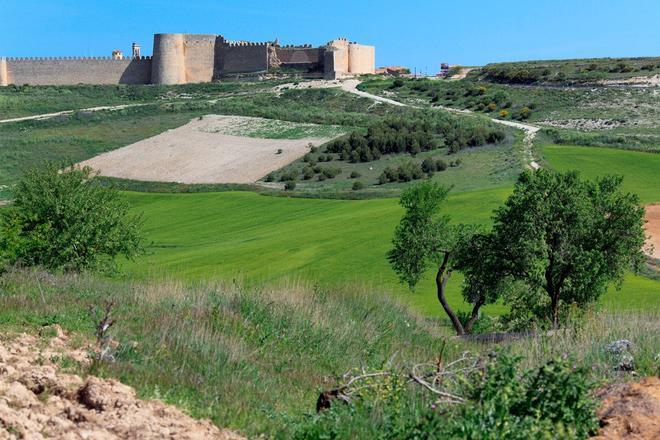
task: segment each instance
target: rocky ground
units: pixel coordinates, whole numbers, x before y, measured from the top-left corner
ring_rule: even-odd
[[[52,438],[76,440],[83,439],[209,439],[235,440],[243,437],[227,430],[221,430],[208,421],[195,420],[173,407],[156,400],[148,401],[138,399],[134,389],[114,380],[106,380],[91,376],[84,379],[77,375],[63,373],[58,366],[65,362],[72,362],[87,366],[90,360],[86,349],[70,349],[69,339],[57,326],[47,329],[55,335],[39,337],[25,334],[11,338],[4,337],[0,342],[0,439],[39,439]]]
[[[603,402],[599,412],[601,428],[599,434],[595,439],[623,439],[648,440],[660,438],[660,379],[656,377],[649,377],[637,382],[612,384],[599,391],[598,396]]]

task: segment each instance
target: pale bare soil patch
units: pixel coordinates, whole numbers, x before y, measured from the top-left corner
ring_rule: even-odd
[[[104,176],[146,181],[176,182],[192,184],[199,183],[252,183],[306,154],[309,150],[309,144],[319,146],[335,137],[305,137],[294,139],[269,139],[240,136],[225,133],[244,133],[256,130],[263,130],[263,119],[231,116],[207,115],[180,127],[116,150],[102,154],[81,163],[97,170]],[[308,129],[310,124],[301,124],[303,130]]]
[[[660,74],[652,76],[642,76],[629,78],[625,79],[607,80],[603,80],[598,83],[606,85],[628,85],[644,87],[655,87],[660,86]]]
[[[646,246],[653,246],[653,250],[648,254],[655,258],[660,259],[660,204],[652,204],[645,207],[646,211],[645,219],[647,220],[645,227],[646,232],[649,237],[646,242]]]
[[[64,358],[84,365],[90,363],[85,349],[72,349],[69,338],[57,325],[50,329],[56,334],[51,338],[23,334],[8,340],[0,340],[0,439],[42,439],[46,438],[87,439],[208,439],[237,440],[243,438],[232,431],[218,429],[209,420],[196,421],[174,407],[156,400],[148,401],[137,399],[135,389],[114,380],[106,380],[91,376],[83,380],[80,376],[61,372],[59,365]]]

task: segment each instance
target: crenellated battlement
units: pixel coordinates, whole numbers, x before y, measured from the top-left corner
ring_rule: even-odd
[[[237,41],[232,41],[224,40],[224,44],[230,47],[267,47],[273,44],[271,43],[273,42],[259,42]]]
[[[149,61],[153,58],[150,56],[142,56],[138,58],[130,58],[128,57],[121,59],[114,58],[110,56],[88,56],[84,57],[78,56],[53,56],[51,57],[4,57],[0,58],[5,60],[8,62],[18,62],[41,61],[115,61],[124,63],[128,61]]]

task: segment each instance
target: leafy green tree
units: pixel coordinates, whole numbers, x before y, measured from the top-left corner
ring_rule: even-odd
[[[131,258],[142,252],[141,217],[129,215],[129,205],[122,199],[117,191],[99,185],[90,167],[61,166],[55,163],[48,163],[42,167],[29,170],[17,186],[13,206],[4,215],[0,224],[0,254],[4,255],[5,262],[32,266],[37,265],[56,270],[79,271],[86,269],[96,269],[111,270],[115,268],[114,257],[121,255]]]
[[[406,189],[401,196],[400,204],[404,207],[405,213],[395,231],[392,248],[387,255],[388,260],[402,282],[406,282],[412,290],[417,285],[425,272],[432,267],[436,268],[435,282],[438,301],[449,318],[458,336],[469,333],[478,316],[480,307],[494,299],[493,296],[478,297],[487,289],[474,287],[471,291],[465,291],[466,299],[473,304],[472,313],[464,325],[446,299],[446,286],[454,270],[461,270],[470,259],[467,254],[474,250],[470,244],[476,233],[474,229],[465,225],[449,226],[449,216],[439,214],[440,209],[448,194],[449,189],[435,182],[426,181]]]
[[[546,317],[556,329],[560,323],[560,305],[571,304],[582,306],[598,299],[612,283],[620,283],[626,271],[631,267],[639,267],[643,260],[644,230],[644,209],[640,207],[637,195],[621,192],[622,178],[609,176],[595,182],[581,180],[577,172],[561,173],[542,169],[521,174],[511,195],[504,205],[495,212],[493,233],[487,239],[491,249],[488,253],[490,270],[501,277],[524,282],[530,290],[540,289],[548,295],[550,302]]]

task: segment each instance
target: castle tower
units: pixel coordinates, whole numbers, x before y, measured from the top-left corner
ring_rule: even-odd
[[[0,86],[7,86],[9,82],[7,64],[7,62],[5,58],[0,58]]]
[[[132,58],[140,58],[141,55],[140,50],[141,48],[139,44],[134,42],[133,44],[132,42]]]
[[[152,63],[152,84],[182,84],[186,83],[186,77],[184,47],[184,34],[154,34],[154,41]]]

